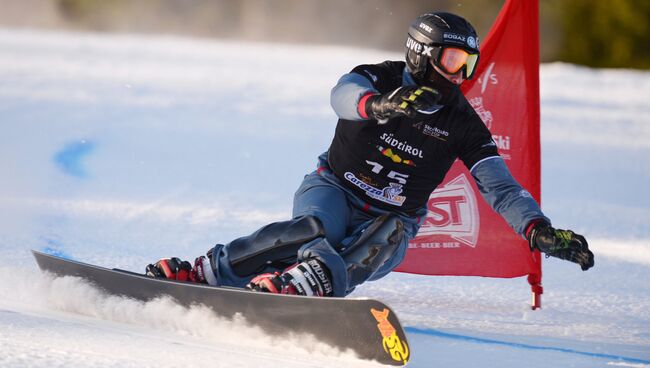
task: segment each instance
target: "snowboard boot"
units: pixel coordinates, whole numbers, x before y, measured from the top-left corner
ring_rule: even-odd
[[[283,294],[310,296],[333,296],[333,291],[330,273],[326,266],[320,261],[316,259],[309,259],[285,269],[282,273],[277,272],[261,274],[253,278],[245,289],[256,291]]]
[[[217,281],[211,266],[209,259],[204,256],[196,258],[193,266],[187,261],[183,261],[176,257],[162,259],[153,264],[147,265],[145,274],[150,277],[161,278],[205,284],[216,285]]]

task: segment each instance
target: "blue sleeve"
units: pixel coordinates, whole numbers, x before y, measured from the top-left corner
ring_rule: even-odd
[[[500,156],[493,156],[482,160],[475,164],[470,170],[483,197],[497,213],[499,213],[516,232],[525,238],[526,227],[532,220],[539,219],[544,219],[550,223],[550,221],[543,213],[537,203],[527,191],[514,179],[504,161]]]
[[[362,96],[370,92],[377,92],[370,80],[357,73],[349,73],[342,76],[332,90],[330,102],[332,107],[339,118],[349,120],[365,120],[358,114],[358,103]]]

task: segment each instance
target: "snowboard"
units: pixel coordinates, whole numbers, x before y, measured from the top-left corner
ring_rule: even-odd
[[[335,298],[282,295],[249,291],[237,288],[211,286],[186,282],[148,277],[142,274],[118,269],[110,269],[31,250],[41,270],[60,276],[74,276],[83,278],[107,293],[147,301],[164,296],[172,297],[178,303],[185,306],[200,304],[207,306],[218,316],[231,319],[240,314],[249,323],[276,337],[286,337],[297,334],[308,334],[329,345],[344,351],[352,349],[360,359],[372,360],[389,365],[406,365],[410,356],[410,350],[405,333],[395,313],[385,304],[377,300],[361,298]]]

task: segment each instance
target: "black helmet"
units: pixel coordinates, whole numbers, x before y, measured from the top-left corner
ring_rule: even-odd
[[[417,80],[429,80],[433,69],[431,65],[433,63],[439,66],[439,59],[444,48],[454,47],[464,50],[473,57],[471,64],[464,65],[466,79],[472,79],[478,61],[479,45],[477,33],[471,24],[462,17],[447,12],[436,12],[421,15],[411,23],[406,42],[406,62],[410,71]]]

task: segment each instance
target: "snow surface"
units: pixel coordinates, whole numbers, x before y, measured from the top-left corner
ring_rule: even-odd
[[[165,299],[144,303],[104,295],[74,278],[54,279],[39,272],[28,250],[34,248],[67,255],[89,263],[140,271],[148,263],[164,256],[196,257],[213,245],[251,232],[263,224],[289,217],[293,192],[305,174],[314,168],[316,156],[328,147],[337,121],[329,106],[329,90],[340,76],[356,64],[402,58],[400,54],[345,48],[225,42],[167,37],[116,36],[0,29],[0,258],[0,367],[98,366],[177,366],[186,364],[217,367],[283,366],[288,367],[361,367],[374,365],[300,335],[288,340],[266,335],[242,321],[220,320],[202,308],[185,309]],[[650,216],[650,73],[624,70],[593,70],[565,64],[548,64],[541,67],[543,186],[543,208],[557,226],[585,233],[596,255],[596,268],[584,273],[575,265],[553,259],[545,260],[543,310],[529,310],[529,287],[524,279],[493,279],[469,277],[429,277],[394,273],[379,281],[361,286],[352,296],[381,298],[395,309],[408,331],[413,353],[411,367],[650,367],[650,226],[646,225]]]

